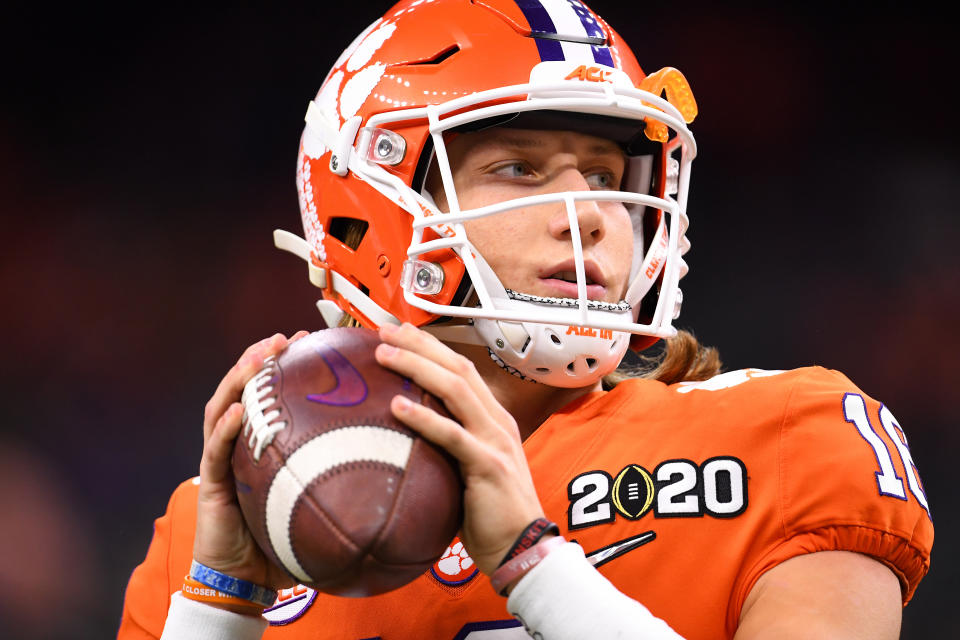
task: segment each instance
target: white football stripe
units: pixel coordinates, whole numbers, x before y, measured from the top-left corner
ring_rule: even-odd
[[[308,441],[289,456],[284,466],[276,474],[269,490],[266,505],[266,522],[269,539],[281,563],[302,582],[313,581],[296,559],[290,539],[290,524],[294,507],[300,495],[313,480],[329,470],[344,464],[360,461],[376,461],[394,466],[402,470],[406,468],[413,442],[412,437],[393,430],[375,426],[352,426],[324,433]]]
[[[568,0],[540,0],[540,4],[545,9],[554,25],[556,32],[562,36],[582,38],[587,37],[587,32],[580,18],[575,11]],[[587,44],[560,40],[561,46],[565,60],[579,64],[592,65],[596,64],[591,46]]]
[[[593,66],[597,64],[594,57],[591,45],[583,43],[561,41],[560,44],[566,61]]]
[[[585,37],[587,33],[579,17],[571,6],[567,0],[540,0],[540,3],[548,14],[558,34]]]

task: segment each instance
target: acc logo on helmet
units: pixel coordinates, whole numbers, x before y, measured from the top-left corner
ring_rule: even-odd
[[[602,82],[607,81],[612,71],[603,69],[599,67],[593,66],[580,65],[565,77],[566,80],[577,79],[581,81]]]

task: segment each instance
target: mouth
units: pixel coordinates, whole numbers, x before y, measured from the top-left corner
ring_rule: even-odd
[[[572,271],[560,271],[549,276],[547,279],[554,279],[576,284],[577,280],[576,273]],[[588,276],[586,276],[586,283],[588,286],[596,283]]]
[[[542,279],[553,279],[576,284],[577,280],[575,263],[572,259],[540,270],[538,276]],[[604,287],[607,285],[606,279],[601,269],[591,260],[585,260],[584,265],[585,278],[587,285],[596,285]]]
[[[549,295],[560,297],[578,298],[576,270],[572,260],[558,265],[541,270],[539,276],[540,282],[550,291]],[[587,299],[592,300],[603,300],[607,292],[605,279],[602,272],[596,264],[588,261],[584,263],[585,279]]]

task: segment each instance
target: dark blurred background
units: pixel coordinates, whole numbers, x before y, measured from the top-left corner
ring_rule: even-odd
[[[0,371],[0,614],[6,638],[104,638],[115,634],[128,574],[143,557],[157,517],[176,483],[195,474],[201,448],[201,415],[206,399],[246,345],[273,332],[319,327],[304,264],[271,248],[272,228],[300,231],[294,180],[295,156],[304,111],[339,52],[391,3],[315,3],[223,8],[199,3],[59,8],[7,8],[2,30],[3,96],[0,112],[0,202],[4,241],[0,250],[1,324],[8,366]],[[904,615],[903,638],[960,637],[957,501],[951,488],[960,437],[955,427],[960,284],[958,200],[960,171],[955,87],[956,35],[951,20],[922,4],[811,2],[773,9],[747,2],[628,3],[596,0],[592,5],[627,38],[647,72],[669,65],[685,71],[702,110],[693,127],[699,144],[689,208],[693,246],[681,325],[720,349],[727,367],[784,368],[816,363],[844,371],[867,392],[889,405],[905,427],[934,512],[937,535],[932,570]]]

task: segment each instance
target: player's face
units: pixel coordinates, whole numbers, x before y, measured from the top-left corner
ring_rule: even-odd
[[[470,209],[521,197],[565,191],[618,190],[624,173],[625,157],[617,144],[605,139],[568,131],[546,131],[498,128],[456,136],[446,145],[461,209]],[[577,288],[569,219],[563,201],[519,209],[465,222],[468,237],[508,289],[541,296],[577,298]],[[588,299],[619,302],[626,292],[633,249],[632,225],[627,210],[621,202],[577,202],[577,213],[586,271]],[[434,171],[428,179],[428,187],[441,210],[449,210],[438,173]]]

